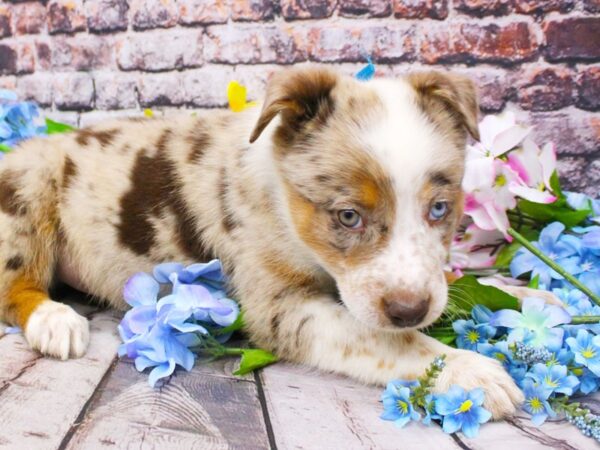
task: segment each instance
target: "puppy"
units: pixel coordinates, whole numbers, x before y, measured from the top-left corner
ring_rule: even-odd
[[[447,364],[436,388],[443,390],[456,383],[466,389],[485,388],[486,406],[496,419],[512,413],[523,395],[498,362],[472,352],[452,349],[416,330],[432,324],[443,312],[447,299],[447,285],[443,270],[451,240],[462,213],[462,181],[467,134],[477,137],[477,103],[473,84],[462,77],[432,72],[395,79],[360,82],[324,68],[306,67],[280,72],[271,79],[262,108],[251,108],[242,113],[213,112],[204,116],[113,121],[69,134],[27,141],[0,164],[0,319],[21,327],[32,349],[63,359],[84,355],[88,342],[88,322],[71,308],[48,298],[48,288],[57,277],[119,309],[126,309],[121,290],[129,276],[165,261],[198,262],[220,257],[229,278],[232,295],[240,301],[251,341],[285,359],[350,376],[367,383],[384,384],[394,378],[413,379],[420,375],[436,355],[447,354]]]

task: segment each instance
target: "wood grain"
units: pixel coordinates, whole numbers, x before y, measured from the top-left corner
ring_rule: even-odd
[[[93,392],[115,357],[119,341],[116,328],[119,320],[118,315],[104,311],[91,314],[91,342],[89,350],[83,358],[65,361],[43,358],[29,349],[22,335],[5,335],[0,338],[0,449],[5,450],[44,450],[57,448]]]
[[[438,429],[426,427],[416,423],[401,429],[397,428],[392,422],[383,421],[379,417],[383,409],[379,401],[381,389],[362,385],[343,377],[310,371],[283,363],[280,363],[265,369],[261,375],[274,435],[278,449],[382,449],[416,448],[439,449],[456,449],[460,448],[451,436],[445,434]]]
[[[236,449],[268,449],[268,440],[256,386],[253,380],[233,378],[228,371],[232,361],[220,360],[209,364],[199,365],[190,372],[178,371],[165,386],[159,389],[151,388],[147,382],[147,375],[138,373],[129,361],[120,361],[97,397],[92,403],[82,423],[76,430],[65,446],[69,449],[113,448],[117,449],[140,448],[182,449],[195,448],[208,450],[225,448]]]

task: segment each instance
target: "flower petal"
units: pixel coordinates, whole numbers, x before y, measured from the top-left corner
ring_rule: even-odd
[[[132,276],[126,283],[123,294],[126,302],[133,307],[156,304],[158,294],[160,287],[157,281],[151,276],[143,272],[139,272]]]

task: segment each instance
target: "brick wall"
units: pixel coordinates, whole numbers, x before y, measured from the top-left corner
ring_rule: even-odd
[[[0,86],[11,88],[51,110],[51,116],[83,126],[110,115],[139,114],[139,109],[208,108],[225,106],[226,83],[235,78],[248,86],[252,95],[259,95],[269,74],[278,67],[308,60],[336,65],[350,74],[362,67],[365,55],[371,55],[380,73],[393,76],[412,70],[436,68],[457,70],[474,78],[480,86],[483,112],[498,112],[508,107],[535,126],[539,142],[550,139],[557,143],[563,177],[569,186],[600,197],[600,0],[212,0],[73,0],[17,1],[0,2]]]

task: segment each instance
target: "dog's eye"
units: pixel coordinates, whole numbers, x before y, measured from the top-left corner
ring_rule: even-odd
[[[443,201],[436,201],[431,207],[429,213],[429,219],[433,221],[437,221],[442,219],[446,215],[448,210],[448,206],[447,202]]]
[[[359,213],[352,209],[346,209],[338,211],[338,218],[341,224],[347,228],[356,229],[362,227],[363,222],[361,217]]]

